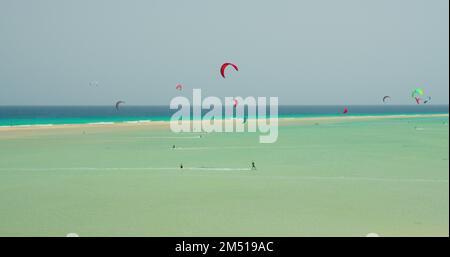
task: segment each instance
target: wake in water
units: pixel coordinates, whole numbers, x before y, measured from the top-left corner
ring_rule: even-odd
[[[203,138],[200,136],[184,136],[180,137],[170,136],[163,136],[157,137],[159,136],[154,136],[152,137],[134,137],[132,138],[141,139],[198,139]]]
[[[220,167],[183,167],[182,169],[178,167],[116,167],[118,168],[110,167],[62,167],[60,168],[0,168],[0,171],[121,171],[152,170],[180,170],[203,171],[250,171],[250,168],[242,168]]]
[[[255,146],[228,146],[226,147],[177,147],[172,149],[175,150],[186,151],[205,150],[222,150],[227,149],[231,150],[238,149],[265,149],[269,150],[278,149],[296,149],[301,147],[292,146],[280,147]]]
[[[222,168],[204,167],[194,167],[190,168],[183,168],[187,170],[202,171],[251,171],[251,169],[249,168]]]
[[[147,170],[164,171],[162,170],[171,171],[185,171],[183,170],[192,171],[253,171],[249,168],[216,167],[183,167],[182,169],[178,167],[120,167],[116,168],[110,167],[63,167],[59,168],[0,168],[0,171],[76,171],[143,171]],[[381,182],[393,182],[416,183],[449,183],[449,179],[439,179],[417,178],[406,179],[400,178],[391,178],[369,177],[358,177],[336,176],[330,176],[326,177],[318,176],[269,176],[260,176],[260,178],[273,179],[299,180],[310,181],[343,181],[347,182],[352,181]]]

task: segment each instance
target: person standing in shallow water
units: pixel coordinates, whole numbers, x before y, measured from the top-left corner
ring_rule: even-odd
[[[252,168],[250,168],[254,171],[256,171],[257,170],[255,162],[253,160],[252,164]]]

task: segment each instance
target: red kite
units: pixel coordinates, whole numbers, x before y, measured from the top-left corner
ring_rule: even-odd
[[[225,71],[228,66],[232,66],[236,71],[239,71],[238,67],[235,64],[231,63],[224,63],[221,67],[221,68],[220,72],[222,77],[225,78]]]

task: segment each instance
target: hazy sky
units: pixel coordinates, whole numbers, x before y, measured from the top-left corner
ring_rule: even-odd
[[[172,97],[179,94],[175,89],[177,82],[185,85],[184,95],[192,94],[191,88],[202,88],[205,95],[224,96],[279,96],[281,104],[379,104],[383,95],[391,95],[395,104],[413,104],[410,94],[414,87],[423,87],[436,104],[449,104],[449,0],[282,0],[278,1],[252,0],[46,0],[0,0],[0,105],[63,105],[107,105],[120,99],[131,105],[167,105]],[[229,78],[223,80],[219,74],[220,65],[227,61],[235,62],[241,70],[237,73],[231,72]],[[99,81],[98,88],[89,84],[93,81]]]

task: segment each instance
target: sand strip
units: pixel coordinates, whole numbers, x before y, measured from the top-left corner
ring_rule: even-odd
[[[45,125],[31,125],[9,126],[0,126],[0,131],[36,130],[56,129],[73,128],[94,128],[99,127],[103,128],[126,127],[140,127],[144,126],[159,127],[169,126],[170,121],[143,121],[141,122],[132,122],[104,123],[77,124]],[[340,121],[363,120],[392,119],[401,119],[424,118],[448,118],[450,114],[418,114],[416,115],[377,115],[369,116],[371,115],[363,116],[341,116],[319,117],[290,118],[279,118],[278,122],[296,122],[319,121]],[[247,123],[255,122],[257,119],[248,119]],[[219,121],[220,123],[225,122],[232,122],[235,120],[228,120],[224,121]],[[193,121],[197,123],[201,121]]]

